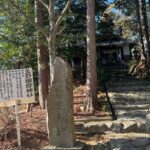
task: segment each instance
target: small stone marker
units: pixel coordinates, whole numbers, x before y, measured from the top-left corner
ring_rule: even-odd
[[[54,62],[54,76],[52,82],[52,86],[50,90],[50,92],[47,99],[47,122],[48,126],[49,142],[50,146],[46,148],[46,147],[43,149],[51,150],[66,149],[71,150],[75,150],[80,149],[82,148],[76,148],[74,147],[75,143],[75,133],[73,115],[73,92],[72,75],[72,71],[70,66],[64,61],[61,58],[57,57]]]

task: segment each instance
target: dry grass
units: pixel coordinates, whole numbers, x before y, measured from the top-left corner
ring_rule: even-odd
[[[12,108],[8,108],[6,107],[4,108],[0,108],[0,139],[4,140],[5,139],[7,138],[8,128],[9,125],[14,123],[15,118],[14,120],[14,114],[12,110],[10,109]]]
[[[10,121],[11,119],[12,121],[12,116],[13,116],[11,111],[10,108],[0,108],[0,126],[7,125]]]

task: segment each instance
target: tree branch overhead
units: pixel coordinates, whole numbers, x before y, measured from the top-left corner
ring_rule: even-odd
[[[68,0],[66,5],[62,11],[56,22],[56,27],[57,29],[60,24],[64,16],[67,12],[68,11],[70,6],[72,2],[72,0]]]

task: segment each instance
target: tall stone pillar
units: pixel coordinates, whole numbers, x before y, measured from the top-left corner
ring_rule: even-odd
[[[49,142],[50,146],[44,149],[51,150],[77,150],[82,148],[75,147],[75,133],[73,115],[73,89],[72,76],[72,72],[71,68],[68,63],[67,63],[60,58],[58,56],[55,60],[54,65],[54,75],[52,83],[52,88],[51,86],[50,92],[47,99],[47,124],[48,128]]]

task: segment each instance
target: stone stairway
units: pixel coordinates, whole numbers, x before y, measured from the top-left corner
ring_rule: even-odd
[[[90,137],[89,139],[92,139],[91,142],[86,143],[87,147],[86,146],[85,150],[150,150],[150,94],[150,81],[127,78],[117,79],[116,76],[114,80],[113,78],[107,85],[109,93],[108,93],[111,101],[115,109],[118,119],[114,121],[110,120],[103,120],[93,121],[76,120],[76,131],[79,133]],[[94,136],[92,138],[89,136]],[[80,141],[85,142],[84,140]]]
[[[119,68],[115,67],[106,71],[112,76],[113,72],[117,72],[116,76],[114,76],[112,77],[111,78],[107,84],[110,99],[114,106],[119,119],[124,120],[122,119],[129,120],[134,120],[141,119],[145,119],[150,110],[150,82],[149,80],[139,79],[133,77],[128,74],[128,70],[125,66],[121,68]]]
[[[142,82],[141,81],[139,82],[137,81],[133,83],[132,84],[127,82],[122,84],[116,85],[116,87],[111,87],[110,90],[111,91],[109,94],[111,100],[114,106],[119,119],[124,119],[129,120],[133,119],[134,120],[141,119],[145,119],[150,110],[150,83],[149,81],[143,81],[143,84],[141,84]],[[144,83],[146,82],[146,84]]]

